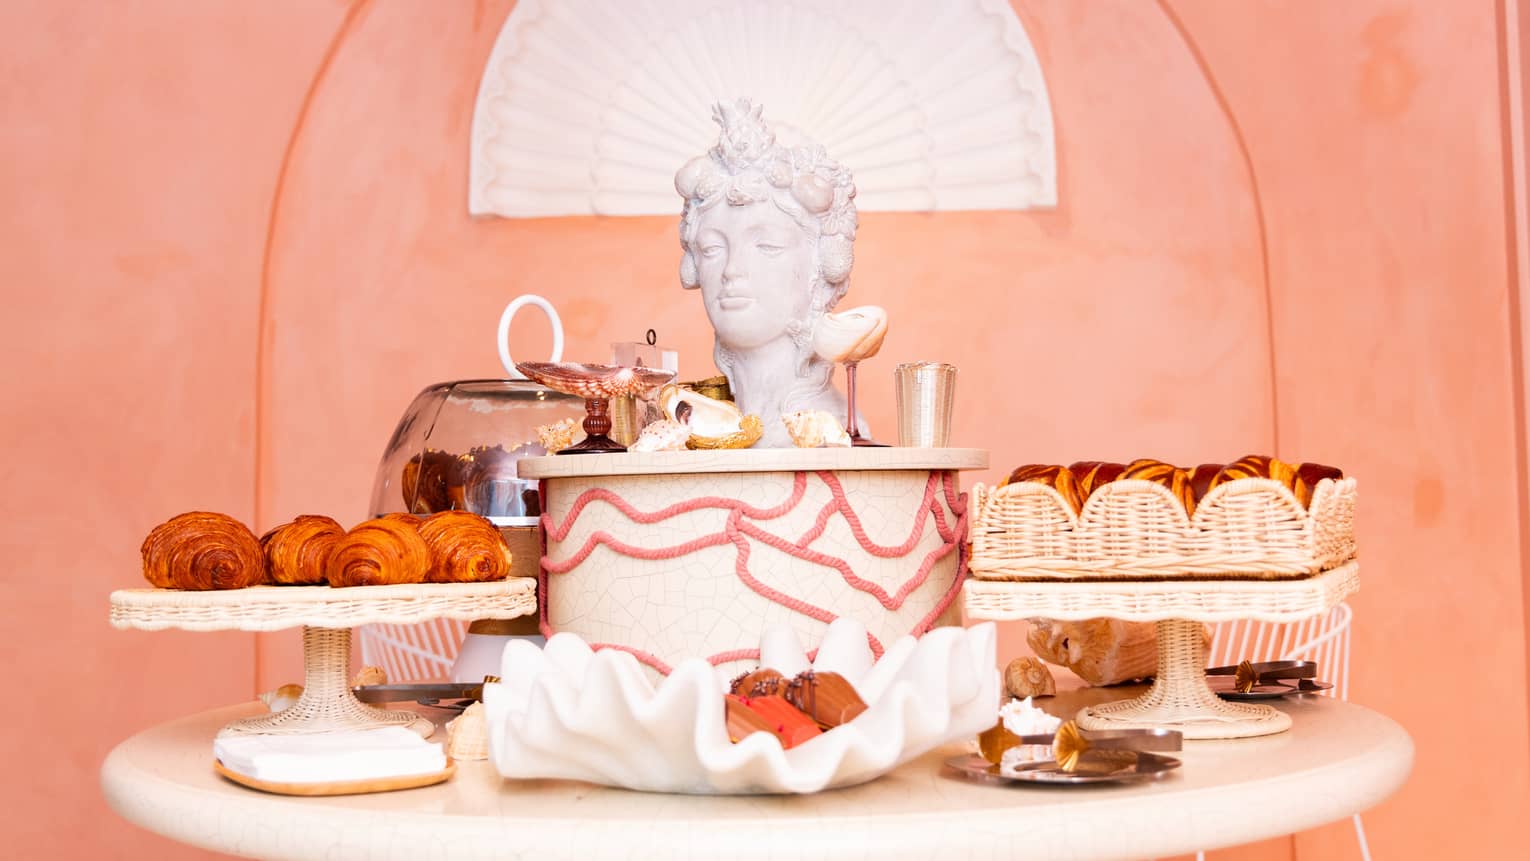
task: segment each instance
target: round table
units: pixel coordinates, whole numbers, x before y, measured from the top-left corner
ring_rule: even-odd
[[[232,854],[271,859],[358,857],[415,861],[504,857],[516,853],[539,859],[671,858],[926,859],[933,857],[1095,859],[1165,856],[1244,843],[1314,827],[1372,807],[1401,786],[1412,767],[1413,745],[1404,729],[1380,714],[1323,696],[1280,702],[1293,719],[1291,731],[1254,739],[1187,741],[1181,768],[1159,783],[1111,787],[990,786],[941,776],[941,762],[963,752],[957,745],[931,753],[872,783],[806,797],[707,797],[647,794],[562,781],[503,781],[486,762],[462,762],[454,779],[433,787],[371,795],[309,798],[269,795],[234,785],[212,773],[213,736],[230,720],[258,712],[258,703],[213,710],[145,730],[114,748],[101,768],[104,796],[129,821],[173,839]],[[1039,702],[1051,712],[1069,716],[1081,707],[1135,693],[1129,688],[1079,690]]]

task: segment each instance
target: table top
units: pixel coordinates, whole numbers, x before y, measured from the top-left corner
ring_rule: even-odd
[[[933,752],[870,784],[808,796],[702,797],[640,793],[563,781],[504,781],[484,762],[462,762],[454,779],[440,786],[365,796],[301,798],[262,794],[216,777],[210,760],[213,735],[227,721],[261,711],[257,703],[205,712],[144,731],[114,748],[101,768],[103,791],[112,807],[129,821],[177,840],[233,854],[272,859],[351,857],[399,859],[503,857],[510,850],[540,859],[673,858],[925,859],[935,857],[1095,859],[1164,856],[1264,839],[1334,821],[1373,806],[1401,786],[1412,767],[1413,745],[1405,730],[1381,714],[1325,697],[1307,697],[1278,704],[1294,717],[1291,731],[1253,739],[1186,742],[1182,767],[1159,783],[1112,787],[989,786],[940,776],[941,762],[964,751],[956,745]],[[1070,715],[1080,707],[1139,692],[1132,688],[1078,690],[1038,702],[1054,714]]]
[[[517,462],[518,476],[531,479],[611,475],[696,474],[727,472],[781,472],[835,470],[964,470],[989,468],[989,453],[986,449],[966,448],[930,448],[889,446],[856,448],[703,450],[690,451],[563,455],[524,458]]]

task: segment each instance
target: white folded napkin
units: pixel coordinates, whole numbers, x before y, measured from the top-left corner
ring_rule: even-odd
[[[298,735],[233,735],[216,738],[213,752],[225,768],[257,780],[288,783],[313,783],[363,780],[437,773],[446,768],[446,757],[441,744],[427,742],[405,727],[385,727],[367,730]]]

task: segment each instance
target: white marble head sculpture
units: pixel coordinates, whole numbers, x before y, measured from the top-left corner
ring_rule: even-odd
[[[715,105],[712,116],[721,128],[718,143],[705,154],[689,161],[675,176],[676,189],[685,200],[680,230],[682,247],[681,282],[686,289],[699,289],[716,337],[713,359],[727,377],[741,411],[761,416],[767,431],[761,446],[791,445],[778,416],[799,409],[824,409],[844,416],[844,398],[830,385],[834,365],[814,355],[814,331],[825,313],[833,309],[848,289],[857,221],[853,177],[817,144],[782,147],[761,118],[761,108],[741,99]]]

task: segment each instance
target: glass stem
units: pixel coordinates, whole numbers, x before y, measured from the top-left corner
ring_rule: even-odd
[[[849,437],[853,440],[859,438],[859,433],[856,418],[856,374],[857,362],[846,362],[845,367],[847,386],[847,414],[846,430]]]

